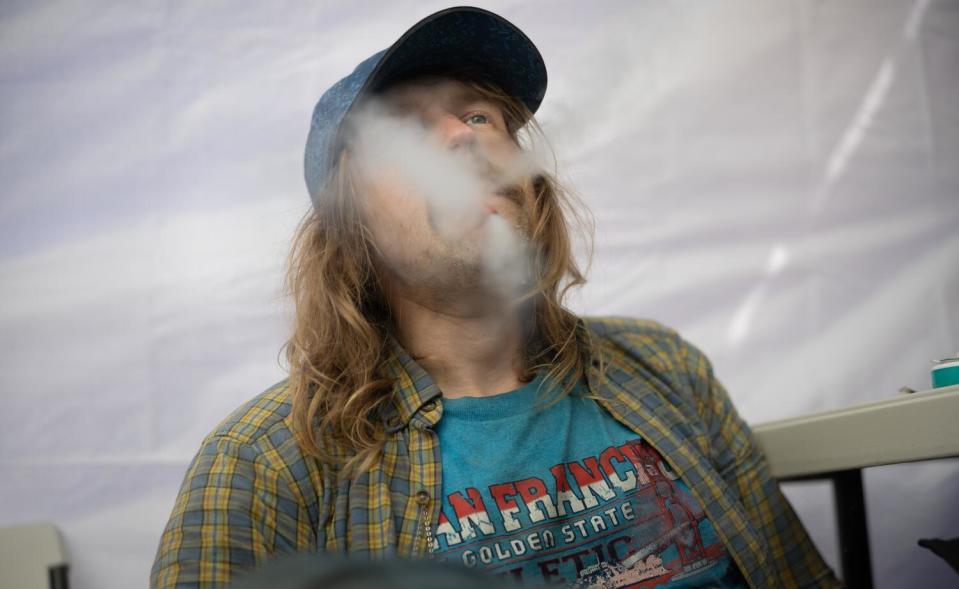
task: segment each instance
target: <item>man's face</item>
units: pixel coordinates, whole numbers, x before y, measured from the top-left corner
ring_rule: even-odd
[[[498,245],[501,256],[503,238],[526,239],[530,225],[523,212],[523,195],[529,194],[529,180],[516,172],[524,155],[510,135],[501,106],[459,81],[442,78],[424,78],[393,86],[382,95],[381,109],[391,121],[403,123],[373,141],[390,143],[400,135],[424,145],[398,144],[388,157],[375,159],[376,165],[362,165],[357,184],[364,215],[380,257],[395,280],[417,288],[427,284],[440,288],[471,287],[480,284],[484,268],[490,270],[489,255]],[[516,247],[515,256],[522,256],[522,247]]]

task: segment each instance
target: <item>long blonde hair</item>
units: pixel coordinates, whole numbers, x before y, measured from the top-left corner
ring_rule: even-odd
[[[347,152],[342,152],[323,194],[297,227],[289,257],[286,286],[294,304],[294,326],[284,349],[290,372],[288,386],[291,397],[293,434],[304,452],[326,464],[342,466],[346,472],[365,471],[375,463],[386,437],[378,412],[390,399],[395,385],[381,370],[389,354],[389,339],[392,329],[389,307],[376,268],[373,243],[358,208]],[[581,321],[562,304],[569,289],[584,284],[586,280],[575,259],[570,230],[579,229],[590,246],[591,227],[575,195],[562,187],[553,174],[543,173],[532,182],[533,198],[527,200],[534,285],[530,300],[533,311],[532,334],[526,350],[526,378],[545,366],[548,380],[559,384],[557,399],[569,393],[585,372],[590,361],[589,335]],[[468,86],[502,106],[511,138],[519,145],[543,134],[525,105],[488,83],[463,80]]]

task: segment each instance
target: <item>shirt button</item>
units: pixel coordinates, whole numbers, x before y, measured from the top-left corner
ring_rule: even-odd
[[[432,411],[436,408],[437,404],[435,400],[430,400],[425,403],[422,407],[422,411],[428,412]]]
[[[419,490],[416,495],[416,500],[419,505],[425,505],[430,502],[430,497],[429,493],[425,490]]]

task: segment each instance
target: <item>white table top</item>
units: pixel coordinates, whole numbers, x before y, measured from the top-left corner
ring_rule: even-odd
[[[851,407],[755,425],[753,430],[769,461],[773,474],[778,478],[789,478],[863,467],[959,456],[959,385],[908,394],[900,394],[892,398]]]

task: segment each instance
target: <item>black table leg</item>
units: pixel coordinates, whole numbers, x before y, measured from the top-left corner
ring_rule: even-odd
[[[837,471],[832,475],[841,555],[841,566],[843,580],[850,589],[872,589],[873,585],[869,541],[861,469]]]

